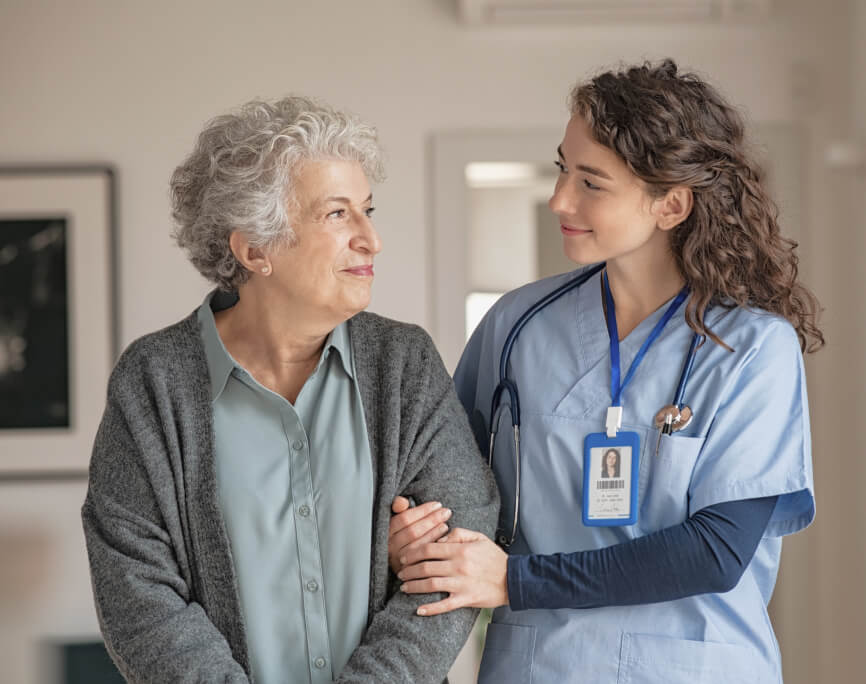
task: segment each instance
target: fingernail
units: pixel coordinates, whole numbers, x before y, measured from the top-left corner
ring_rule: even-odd
[[[401,570],[401,571],[397,573],[397,577],[402,580],[403,578],[404,580],[404,571]]]
[[[448,530],[448,526],[444,524],[442,524],[437,529],[437,533],[439,534],[443,534]]]
[[[444,520],[446,520],[450,518],[452,514],[452,510],[450,509],[445,509],[442,515]]]
[[[417,610],[417,614],[421,616],[423,616],[427,614],[427,610],[424,608],[420,608]]]
[[[406,565],[406,558],[405,556],[401,556],[399,560],[401,565]]]
[[[400,591],[405,593],[406,591],[406,584],[404,583],[405,584],[401,584]]]
[[[433,510],[436,510],[442,507],[442,506],[441,502],[435,502],[433,506]]]

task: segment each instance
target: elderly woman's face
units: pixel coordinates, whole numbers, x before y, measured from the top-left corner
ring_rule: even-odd
[[[367,307],[370,300],[373,277],[373,258],[381,250],[381,242],[370,218],[372,211],[372,196],[368,180],[360,164],[353,161],[318,161],[305,163],[296,177],[295,190],[300,209],[290,220],[298,241],[295,246],[282,249],[271,256],[273,275],[284,287],[286,294],[302,309],[308,309],[311,316],[341,322]]]

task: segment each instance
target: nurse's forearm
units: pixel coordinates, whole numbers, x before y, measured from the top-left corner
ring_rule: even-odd
[[[513,610],[571,608],[591,608],[612,605],[630,605],[668,601],[704,593],[719,593],[731,590],[736,585],[755,552],[773,512],[777,496],[727,502],[704,508],[682,523],[633,540],[598,550],[546,555],[515,555],[508,558],[507,580],[510,606]]]

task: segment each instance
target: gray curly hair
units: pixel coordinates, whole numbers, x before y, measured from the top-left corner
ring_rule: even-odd
[[[229,241],[232,231],[241,230],[247,235],[252,246],[267,250],[296,244],[296,237],[290,225],[290,216],[301,206],[294,194],[294,176],[305,161],[342,160],[359,162],[371,183],[384,180],[384,166],[375,128],[350,115],[304,97],[290,96],[275,102],[254,100],[242,106],[237,112],[217,117],[207,123],[189,157],[175,169],[170,182],[174,238],[200,273],[224,291],[236,291],[251,274],[234,256]]]

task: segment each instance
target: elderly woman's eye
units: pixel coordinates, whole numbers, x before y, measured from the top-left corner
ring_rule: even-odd
[[[327,216],[329,218],[342,218],[345,214],[345,209],[339,209],[328,213]]]
[[[568,171],[567,170],[565,166],[561,161],[555,159],[554,164],[561,174],[562,173],[566,173]]]
[[[368,218],[371,217],[374,212],[375,212],[376,208],[371,206],[365,210],[365,213]]]

